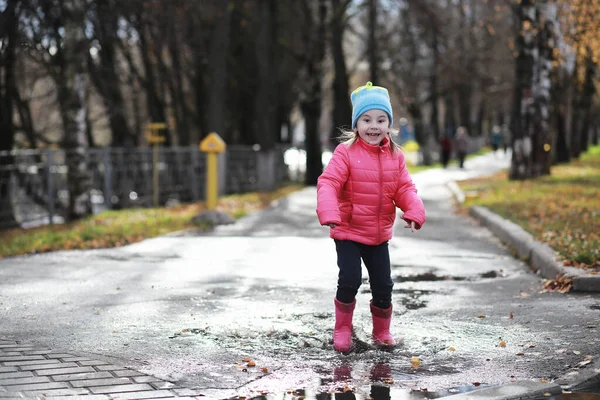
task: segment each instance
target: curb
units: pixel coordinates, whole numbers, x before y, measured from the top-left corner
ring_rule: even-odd
[[[503,218],[483,206],[474,206],[469,208],[469,214],[478,220],[506,245],[516,252],[518,257],[527,261],[534,271],[546,279],[555,279],[562,276],[572,279],[572,290],[579,292],[600,292],[600,275],[587,274],[574,267],[564,266],[558,262],[556,254],[552,248],[546,244],[535,240],[533,236],[514,223]],[[465,195],[455,181],[446,183],[456,200],[462,204],[465,199]]]

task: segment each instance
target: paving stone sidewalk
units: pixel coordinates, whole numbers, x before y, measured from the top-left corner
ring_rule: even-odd
[[[87,400],[104,399],[154,399],[158,398],[207,399],[202,394],[194,390],[178,387],[172,383],[153,377],[125,367],[111,364],[104,361],[51,350],[34,346],[23,342],[0,338],[0,399],[45,399],[82,398]]]

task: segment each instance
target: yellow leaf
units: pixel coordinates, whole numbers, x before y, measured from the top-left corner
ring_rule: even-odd
[[[450,351],[454,351],[457,350],[453,347],[449,347],[448,350]]]
[[[410,361],[413,368],[416,369],[420,367],[421,362],[419,358],[420,357],[412,357]]]
[[[486,318],[486,315],[482,314],[480,314],[476,316],[478,317],[476,318]]]
[[[499,346],[502,347],[506,347],[506,343],[503,339],[501,342],[500,340]]]

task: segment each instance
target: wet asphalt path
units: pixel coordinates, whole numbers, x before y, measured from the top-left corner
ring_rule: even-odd
[[[494,172],[508,162],[490,155],[467,161],[467,169],[431,170],[413,176],[428,210],[428,221],[423,230],[412,234],[399,223],[390,245],[395,283],[393,332],[404,337],[404,344],[391,351],[379,351],[370,345],[369,293],[367,281],[357,299],[355,349],[346,356],[333,352],[330,341],[333,323],[333,300],[337,271],[334,246],[325,229],[318,225],[315,212],[315,188],[306,188],[262,212],[248,217],[231,226],[219,227],[213,234],[200,236],[189,232],[154,239],[117,249],[64,252],[0,260],[0,337],[22,340],[123,365],[184,387],[197,389],[210,398],[225,398],[237,395],[255,396],[266,391],[278,397],[291,390],[304,389],[310,398],[316,391],[344,387],[352,388],[360,398],[371,394],[373,381],[381,381],[393,398],[424,398],[426,391],[447,394],[472,388],[473,384],[496,385],[522,379],[553,379],[573,369],[589,355],[597,357],[600,352],[600,295],[542,293],[541,280],[500,246],[498,241],[469,217],[455,214],[446,181]],[[412,357],[420,359],[418,369],[411,362]],[[244,358],[251,358],[256,366],[248,366]]]

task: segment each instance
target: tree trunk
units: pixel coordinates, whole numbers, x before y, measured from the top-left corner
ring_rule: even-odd
[[[173,97],[173,105],[176,123],[174,128],[178,137],[180,146],[187,146],[191,144],[191,137],[190,126],[188,120],[188,116],[190,113],[188,109],[184,92],[183,72],[183,68],[181,64],[181,52],[177,34],[174,23],[171,28],[169,40],[169,50],[172,62],[172,77],[174,90]],[[227,29],[230,24],[227,21]],[[227,4],[227,0],[222,2]],[[223,135],[222,131],[218,134]],[[225,90],[225,84],[222,89]]]
[[[116,44],[118,32],[119,13],[116,13],[110,0],[96,0],[97,18],[95,22],[96,39],[100,45],[98,53],[99,63],[98,67],[90,57],[88,61],[89,71],[91,80],[102,99],[107,115],[112,137],[111,144],[116,147],[127,147],[135,145],[135,138],[127,122],[125,102],[121,90],[120,75],[117,71],[119,61],[116,55]]]
[[[348,82],[348,73],[343,48],[343,37],[344,33],[347,8],[349,4],[347,0],[331,0],[332,4],[332,13],[331,26],[332,34],[331,45],[334,68],[333,95],[334,100],[333,109],[333,122],[330,137],[330,149],[336,148],[340,127],[350,125],[348,122],[352,112],[352,108],[349,94],[350,90]]]
[[[90,186],[90,179],[84,152],[87,146],[86,139],[86,109],[85,105],[87,57],[88,45],[84,30],[85,9],[83,0],[64,0],[63,4],[64,10],[64,56],[60,74],[60,81],[57,82],[60,111],[64,129],[63,146],[66,155],[67,175],[67,182],[69,197],[67,220],[73,220],[91,214],[91,207],[89,190]]]
[[[456,127],[455,109],[454,96],[452,91],[448,90],[444,97],[445,112],[444,121],[446,134],[450,135],[452,137],[455,135],[457,126]]]
[[[474,50],[471,45],[471,28],[467,19],[466,11],[468,8],[463,0],[459,0],[460,26],[463,32],[462,36],[458,41],[460,53],[464,55],[462,59],[464,71],[471,71],[475,72],[475,63],[473,57]],[[457,86],[459,118],[459,124],[467,129],[469,135],[473,136],[475,133],[471,125],[471,112],[472,82],[463,80]]]
[[[552,97],[552,108],[554,111],[554,122],[556,125],[556,139],[554,144],[553,159],[553,164],[561,163],[565,163],[570,161],[567,137],[566,114],[567,101],[565,100],[566,94],[565,74],[563,70],[556,68],[553,74]]]
[[[379,78],[379,55],[377,33],[376,29],[377,27],[378,0],[368,0],[368,16],[369,20],[368,25],[368,56],[370,71],[370,79],[374,85],[380,85]]]
[[[224,120],[225,116],[225,103],[227,72],[227,58],[229,50],[229,38],[230,23],[229,0],[218,1],[217,17],[214,21],[214,29],[209,48],[208,63],[209,67],[207,76],[208,80],[205,85],[207,90],[208,98],[206,106],[206,124],[207,132],[216,132],[223,137],[225,136]],[[269,54],[264,52],[263,57]],[[264,24],[270,24],[267,20]]]
[[[317,184],[317,180],[323,170],[319,123],[321,114],[322,96],[322,83],[323,63],[325,55],[325,29],[326,9],[325,0],[319,0],[317,23],[313,23],[311,6],[305,1],[304,6],[307,21],[311,26],[306,27],[306,47],[309,51],[305,69],[307,79],[306,92],[300,102],[300,107],[305,120],[306,171],[305,180],[306,185],[313,186]],[[312,31],[316,24],[316,34]]]
[[[555,46],[554,30],[555,22],[550,20],[551,16],[550,6],[547,1],[538,2],[541,24],[537,39],[538,57],[534,72],[533,91],[535,105],[533,117],[534,124],[532,126],[534,130],[531,135],[533,138],[533,157],[532,161],[533,167],[533,177],[545,175],[549,175],[552,162],[551,152],[550,113],[551,88],[552,84],[551,76],[552,72],[553,53]]]
[[[580,149],[582,153],[588,150],[590,138],[589,131],[591,126],[592,114],[591,110],[593,97],[596,93],[595,84],[594,85],[596,67],[591,59],[587,59],[585,67],[585,76],[582,89],[580,108],[583,117],[581,121],[581,125],[579,133],[580,141]]]
[[[438,74],[437,72],[439,56],[438,43],[438,37],[439,33],[437,29],[432,29],[432,47],[433,57],[432,68],[430,76],[430,96],[432,109],[431,110],[430,124],[433,136],[437,143],[440,139],[439,114],[438,105]]]
[[[274,65],[274,52],[276,33],[275,35],[276,23],[275,19],[277,14],[276,8],[277,4],[276,0],[262,0],[258,2],[258,16],[259,26],[255,46],[256,57],[258,69],[258,90],[255,102],[255,131],[258,135],[258,142],[263,150],[269,150],[273,148],[278,137],[279,133],[275,124],[277,120],[276,106],[277,102],[275,88],[273,84],[273,79],[275,70]]]
[[[166,122],[164,103],[162,99],[164,98],[159,92],[159,86],[156,85],[157,80],[155,76],[153,59],[156,60],[158,56],[154,47],[155,43],[150,32],[150,28],[145,22],[141,22],[138,30],[140,39],[139,39],[142,60],[144,67],[144,73],[143,84],[145,91],[149,118],[151,122],[162,123]],[[171,146],[171,136],[165,132],[160,133],[165,136],[164,146]]]
[[[14,92],[15,96],[14,100],[20,122],[20,130],[24,133],[31,148],[38,148],[38,135],[35,131],[33,124],[33,119],[31,111],[30,103],[25,101],[21,98],[20,94],[16,88],[14,88]]]
[[[515,75],[516,80],[515,89],[512,134],[513,132],[513,149],[509,179],[525,179],[531,177],[531,166],[532,142],[530,125],[533,108],[532,86],[534,66],[537,60],[534,56],[534,50],[536,46],[534,32],[538,24],[538,15],[534,0],[522,0],[517,7],[518,16],[517,23],[523,28],[518,30],[516,41],[518,56],[515,63],[516,70]]]
[[[16,62],[17,30],[18,19],[16,9],[17,0],[8,0],[6,7],[0,15],[0,20],[3,30],[0,35],[0,148],[0,152],[12,150],[14,143],[13,104],[16,90],[15,85],[14,67]],[[0,228],[8,228],[18,226],[15,218],[11,200],[10,181],[11,176],[10,167],[13,163],[13,157],[7,154],[0,156],[0,207],[1,213]]]

